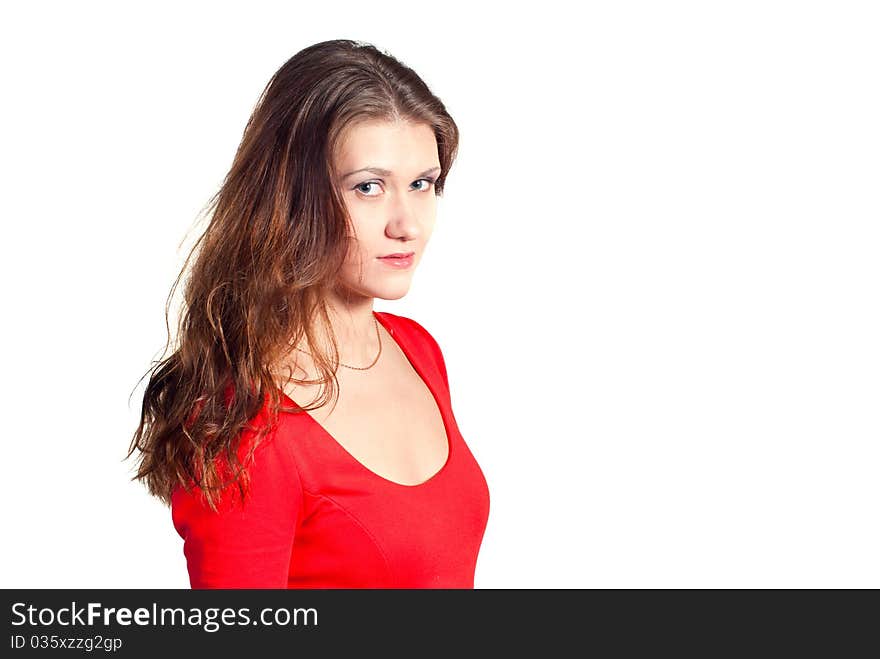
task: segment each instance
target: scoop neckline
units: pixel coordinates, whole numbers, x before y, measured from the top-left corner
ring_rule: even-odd
[[[383,312],[378,312],[374,310],[372,314],[385,330],[390,338],[399,348],[406,358],[417,375],[428,389],[441,416],[446,437],[447,455],[445,462],[436,472],[420,483],[410,484],[401,483],[390,479],[374,471],[361,462],[347,449],[320,423],[307,410],[301,410],[307,419],[319,432],[325,436],[362,470],[372,477],[393,487],[412,489],[428,486],[440,478],[452,460],[453,446],[450,421],[447,415],[447,411],[430,380],[416,364],[413,359],[411,350],[406,347],[405,342],[401,343],[395,336],[394,329],[383,317]],[[299,409],[300,405],[279,387],[277,389],[281,396]]]

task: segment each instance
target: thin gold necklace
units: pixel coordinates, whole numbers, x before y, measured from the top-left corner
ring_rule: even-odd
[[[377,320],[374,315],[374,322],[376,331],[377,339],[379,343],[379,350],[376,357],[370,365],[366,367],[357,367],[346,365],[340,362],[339,365],[355,370],[367,370],[373,367],[377,363],[382,351],[382,343]],[[297,347],[296,349],[312,357],[310,353]]]

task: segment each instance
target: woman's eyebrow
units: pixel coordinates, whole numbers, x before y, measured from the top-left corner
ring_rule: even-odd
[[[386,169],[375,167],[365,167],[360,169],[353,171],[343,175],[342,180],[346,179],[355,174],[362,172],[369,172],[383,176],[391,176],[392,172]],[[439,167],[434,167],[424,171],[417,175],[417,178],[420,177],[426,176],[434,172],[438,172],[442,169]]]

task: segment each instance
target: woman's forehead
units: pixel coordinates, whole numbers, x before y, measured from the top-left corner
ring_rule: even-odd
[[[415,124],[411,122],[371,121],[354,124],[343,133],[335,155],[337,169],[343,177],[363,168],[371,168],[382,171],[387,176],[399,175],[408,176],[439,165],[437,158],[437,144],[433,130],[429,124]]]

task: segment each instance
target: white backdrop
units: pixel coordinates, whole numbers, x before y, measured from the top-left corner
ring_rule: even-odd
[[[445,353],[457,423],[490,483],[491,512],[476,572],[476,587],[880,587],[877,472],[880,455],[880,190],[880,22],[871,2],[572,2],[539,3],[291,3],[35,3],[2,10],[2,197],[5,376],[1,382],[6,455],[2,481],[3,558],[0,587],[189,587],[185,560],[167,508],[131,479],[134,463],[123,459],[139,418],[144,372],[165,344],[164,300],[185,256],[184,238],[230,164],[247,118],[270,75],[298,50],[315,42],[341,37],[370,41],[413,67],[445,103],[463,132],[459,155],[438,208],[438,224],[408,297],[374,307],[412,317],[431,331]]]

